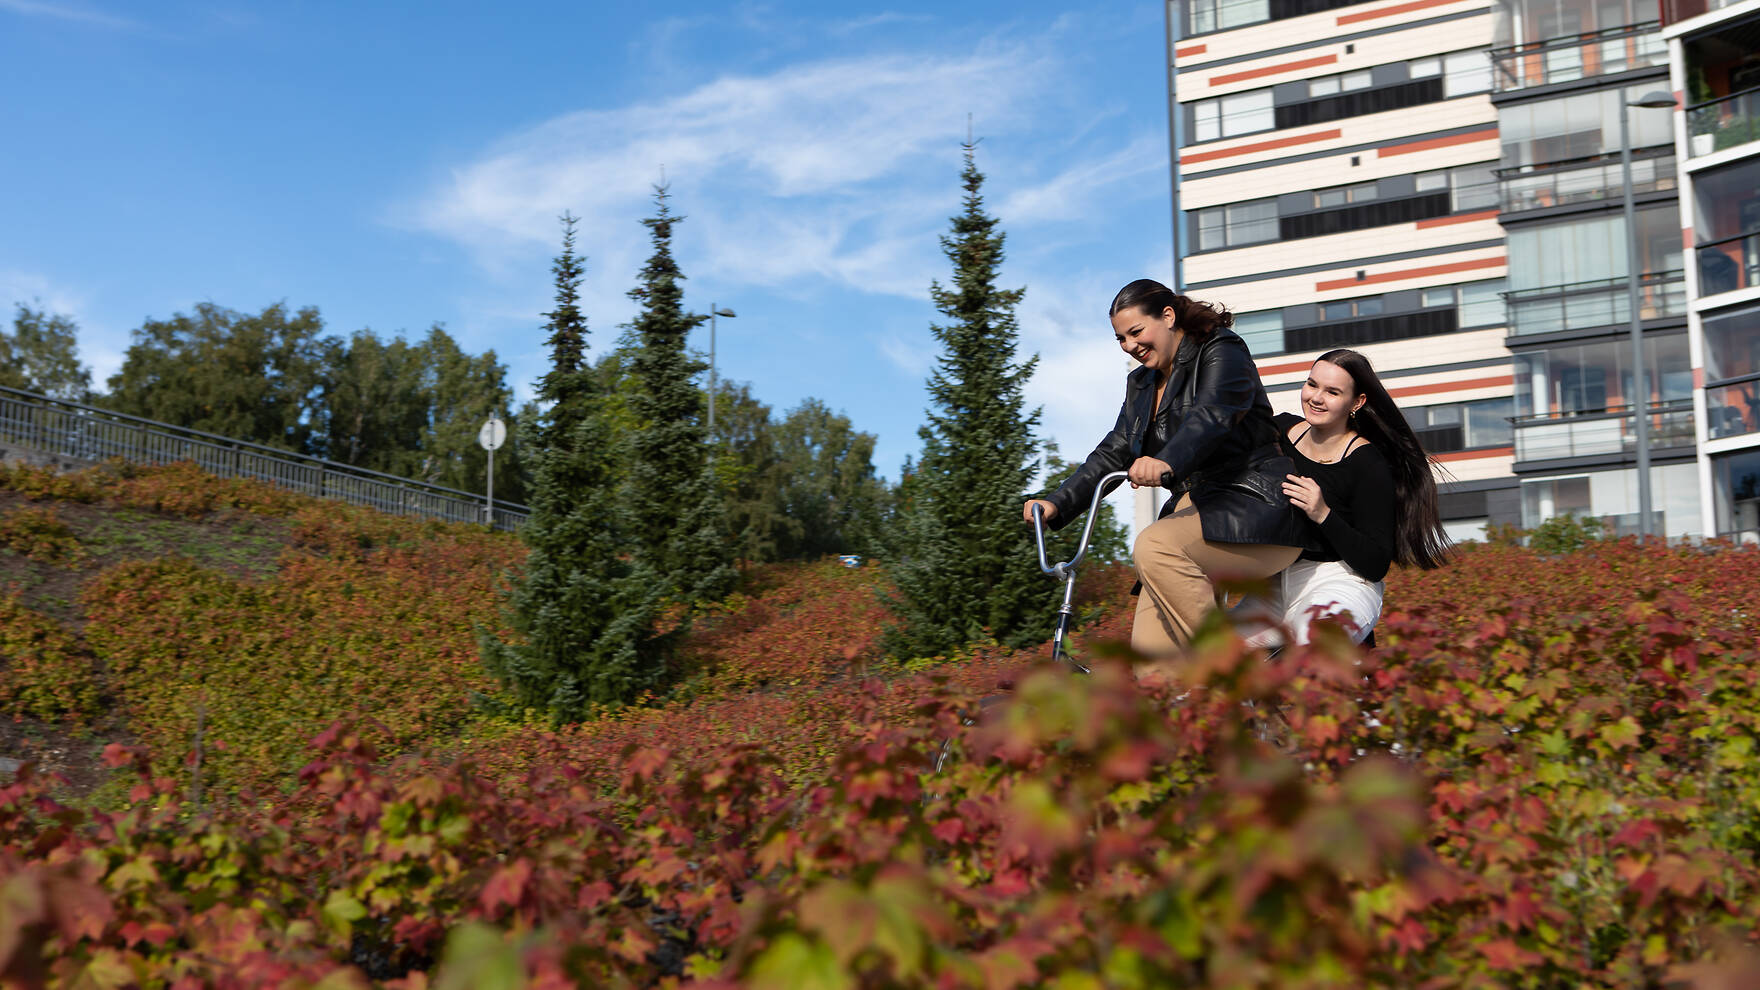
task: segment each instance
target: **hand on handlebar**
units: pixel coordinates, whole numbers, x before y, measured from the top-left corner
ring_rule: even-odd
[[[1023,505],[1023,520],[1029,523],[1033,522],[1033,507],[1037,505],[1042,507],[1044,523],[1048,523],[1056,517],[1058,511],[1056,505],[1047,499],[1030,499]]]
[[[1145,456],[1137,459],[1128,470],[1128,476],[1133,488],[1144,487],[1162,487],[1167,479],[1171,477],[1170,466],[1165,462],[1156,458]]]

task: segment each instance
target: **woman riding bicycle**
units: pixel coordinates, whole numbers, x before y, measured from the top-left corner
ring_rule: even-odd
[[[1130,642],[1140,654],[1165,657],[1184,647],[1215,598],[1215,582],[1270,578],[1294,562],[1304,545],[1305,523],[1282,490],[1293,463],[1279,448],[1271,408],[1245,343],[1232,330],[1232,316],[1220,307],[1176,294],[1155,280],[1139,279],[1120,289],[1109,310],[1117,344],[1142,365],[1129,373],[1123,404],[1114,428],[1064,484],[1046,499],[1029,500],[1022,513],[1029,522],[1037,505],[1053,529],[1069,524],[1089,502],[1102,476],[1125,469],[1133,486],[1162,486],[1170,489],[1159,519],[1138,536],[1133,554],[1141,589]]]

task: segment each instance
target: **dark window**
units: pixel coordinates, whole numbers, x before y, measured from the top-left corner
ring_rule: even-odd
[[[1273,20],[1290,18],[1352,5],[1367,0],[1270,0],[1270,15]]]
[[[1452,310],[1433,310],[1339,321],[1328,320],[1312,326],[1285,329],[1285,350],[1293,352],[1319,350],[1453,332],[1458,328],[1458,311]]]
[[[1274,112],[1276,129],[1322,123],[1346,118],[1425,104],[1443,99],[1444,93],[1443,79],[1430,78],[1372,89],[1344,93],[1277,107]]]
[[[1358,230],[1442,216],[1450,213],[1450,196],[1446,191],[1404,198],[1354,203],[1338,208],[1282,217],[1278,220],[1280,237],[1285,240]]]

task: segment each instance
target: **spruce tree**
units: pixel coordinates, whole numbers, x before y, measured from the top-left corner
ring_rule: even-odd
[[[575,253],[575,217],[563,216],[563,251],[555,260],[556,308],[546,315],[552,369],[538,382],[538,399],[549,408],[525,424],[524,444],[531,453],[530,518],[520,534],[530,550],[523,573],[516,579],[510,598],[510,619],[516,634],[510,642],[484,635],[481,652],[487,668],[509,688],[520,706],[546,710],[559,722],[580,719],[595,710],[625,703],[658,685],[660,671],[647,657],[655,619],[655,596],[636,578],[622,551],[613,478],[614,445],[603,411],[602,389],[586,359],[588,328],[579,306],[579,286],[584,276],[584,260]]]
[[[986,213],[980,192],[984,177],[975,166],[975,143],[964,145],[964,208],[940,243],[953,268],[952,285],[932,284],[930,297],[947,322],[932,325],[932,333],[943,348],[927,384],[932,404],[920,433],[924,445],[911,479],[909,496],[892,520],[891,573],[896,590],[891,604],[901,623],[889,631],[888,646],[896,655],[921,656],[949,653],[988,634],[1006,644],[1019,646],[1048,638],[1053,617],[1051,584],[1039,573],[1030,534],[1020,522],[1020,505],[1036,468],[1038,410],[1026,411],[1023,392],[1037,358],[1016,363],[1017,322],[1014,311],[1025,289],[1003,290],[996,285],[1005,240],[997,220]]]
[[[719,599],[731,590],[735,579],[734,552],[705,429],[703,395],[693,379],[705,366],[687,353],[688,335],[708,317],[683,310],[681,274],[671,252],[672,229],[682,218],[670,213],[666,185],[655,186],[657,210],[641,222],[649,229],[653,251],[629,296],[642,307],[630,327],[634,345],[628,366],[632,383],[629,399],[635,425],[629,440],[629,477],[624,489],[631,528],[630,552],[638,573],[654,582],[659,595],[673,602],[688,605]]]

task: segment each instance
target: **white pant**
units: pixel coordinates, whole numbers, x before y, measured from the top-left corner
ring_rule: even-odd
[[[1317,618],[1338,618],[1356,643],[1366,639],[1380,616],[1385,582],[1369,583],[1342,561],[1321,562],[1298,560],[1270,582],[1279,602],[1271,603],[1249,599],[1232,611],[1245,622],[1251,622],[1255,612],[1260,620],[1273,620],[1288,628],[1298,644],[1308,643],[1310,625]],[[1247,637],[1248,645],[1256,647],[1278,646],[1283,643],[1282,633],[1274,624],[1261,628]]]

